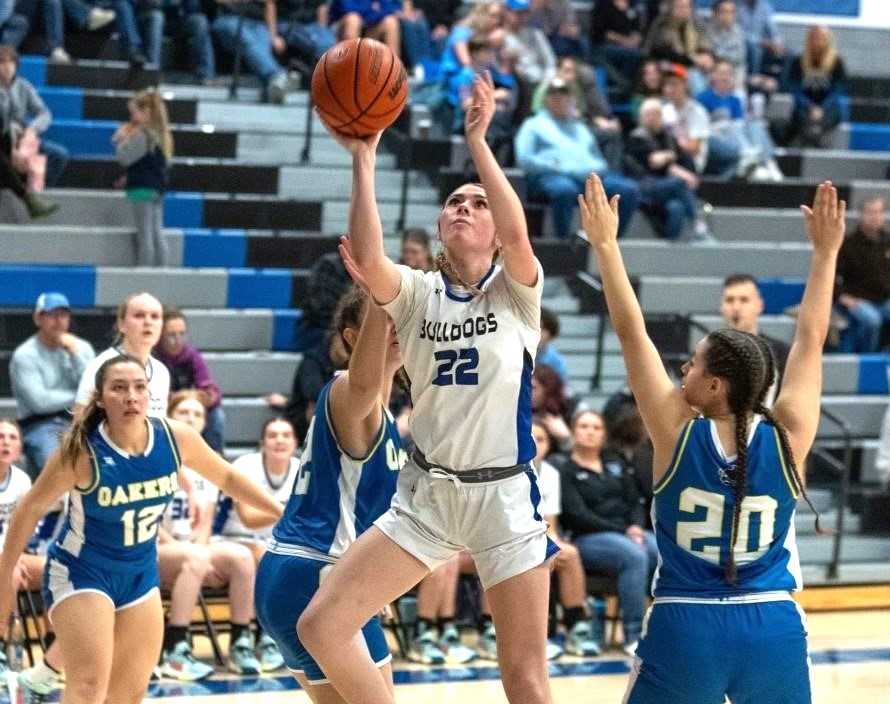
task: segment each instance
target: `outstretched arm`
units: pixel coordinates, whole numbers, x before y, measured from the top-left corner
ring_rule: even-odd
[[[471,106],[466,112],[465,123],[465,134],[469,150],[487,196],[506,270],[515,281],[530,287],[537,283],[537,267],[528,234],[523,206],[518,196],[497,161],[485,139],[485,135],[496,110],[493,80],[487,71],[473,80]]]
[[[643,314],[628,277],[620,252],[617,238],[618,216],[618,196],[608,201],[598,175],[592,174],[588,177],[584,195],[578,197],[582,223],[597,260],[611,322],[620,340],[630,387],[636,399],[644,422],[658,454],[670,454],[682,426],[692,415],[692,411],[667,373],[656,348],[646,331]],[[657,464],[654,468],[656,475],[666,468]]]
[[[813,247],[809,274],[799,312],[796,330],[783,377],[781,390],[774,408],[776,419],[786,426],[796,465],[800,467],[814,440],[819,422],[822,385],[822,352],[829,326],[838,253],[844,240],[846,203],[838,200],[837,189],[827,180],[818,187],[812,208],[801,206],[805,221],[807,234]]]
[[[382,132],[363,139],[343,136],[328,127],[329,131],[336,141],[352,154],[352,185],[349,214],[349,235],[352,255],[375,301],[385,304],[393,300],[399,292],[401,279],[395,264],[385,255],[383,243],[383,231],[376,200],[375,185],[376,151]]]

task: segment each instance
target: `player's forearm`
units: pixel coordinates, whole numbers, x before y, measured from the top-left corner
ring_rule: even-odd
[[[488,199],[489,205],[499,240],[505,248],[528,241],[528,233],[522,203],[487,143],[481,138],[468,140],[468,148]]]
[[[383,232],[376,201],[375,190],[375,178],[376,156],[370,152],[362,152],[353,157],[353,169],[352,190],[349,214],[349,236],[352,247],[351,251],[357,265],[363,269],[371,268],[385,257],[383,245]]]
[[[837,252],[814,250],[811,259],[810,270],[799,312],[795,340],[807,340],[819,345],[823,345],[829,327],[833,298],[837,257]]]
[[[646,335],[644,317],[625,268],[618,244],[613,241],[593,248],[597,261],[611,323],[623,345],[638,335]]]
[[[252,507],[255,511],[268,515],[273,518],[265,523],[267,524],[272,522],[282,515],[282,506],[272,495],[242,474],[232,466],[228,472],[227,478],[222,489],[223,493],[231,497],[240,504],[244,504],[243,508]],[[246,523],[242,517],[242,522]]]
[[[349,405],[356,417],[365,417],[379,403],[379,399],[384,383],[385,363],[388,344],[388,317],[381,307],[369,303],[367,311],[349,363],[349,372],[347,383],[349,398]]]

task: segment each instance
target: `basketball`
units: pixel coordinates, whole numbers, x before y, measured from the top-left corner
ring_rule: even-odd
[[[313,101],[323,121],[336,132],[348,137],[365,137],[382,130],[392,124],[404,108],[408,93],[407,73],[401,61],[385,44],[372,39],[362,38],[343,41],[330,48],[319,60],[313,73],[311,89]]]

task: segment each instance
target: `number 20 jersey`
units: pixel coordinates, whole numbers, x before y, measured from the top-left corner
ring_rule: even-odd
[[[704,418],[692,419],[682,431],[669,470],[654,488],[653,517],[660,558],[655,580],[655,596],[715,599],[777,591],[796,591],[802,587],[794,524],[797,493],[780,446],[778,431],[773,425],[758,417],[749,435],[747,459],[747,494],[742,505],[735,551],[737,578],[735,585],[729,584],[723,573],[730,552],[734,498],[732,485],[733,461],[725,456],[713,422]]]
[[[420,272],[400,265],[401,287],[395,299],[384,306],[394,321],[405,369],[410,379],[412,401],[411,436],[429,463],[459,471],[488,467],[505,467],[532,461],[536,450],[531,434],[531,377],[540,334],[540,310],[544,275],[538,260],[536,285],[527,287],[511,279],[504,268],[494,265],[478,284],[483,293],[475,296],[447,281],[440,272]]]

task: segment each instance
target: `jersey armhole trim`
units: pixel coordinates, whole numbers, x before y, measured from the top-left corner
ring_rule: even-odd
[[[675,449],[673,460],[669,466],[670,468],[660,481],[653,486],[653,494],[657,494],[661,492],[671,480],[675,474],[678,468],[684,453],[688,440],[690,434],[696,419],[690,419],[687,424]]]
[[[86,443],[92,469],[92,479],[89,485],[85,488],[81,487],[76,484],[74,485],[75,490],[84,495],[92,493],[98,486],[100,482],[100,468],[97,457],[94,450],[89,442]]]
[[[182,461],[180,451],[173,432],[166,419],[160,418],[164,430],[169,441],[176,465],[177,473],[182,467]]]
[[[387,420],[386,409],[381,403],[382,415],[380,428],[376,439],[364,457],[355,457],[344,449],[341,445],[331,418],[330,399],[333,382],[326,393],[325,404],[325,418],[327,425],[338,451],[353,461],[363,464],[369,460],[374,454],[383,440],[386,434],[386,422]]]
[[[779,433],[778,428],[773,427],[773,431],[776,444],[777,452],[783,474],[793,498],[796,500],[798,499],[798,492],[791,476],[792,469],[787,466],[786,459],[782,447],[781,439]]]

